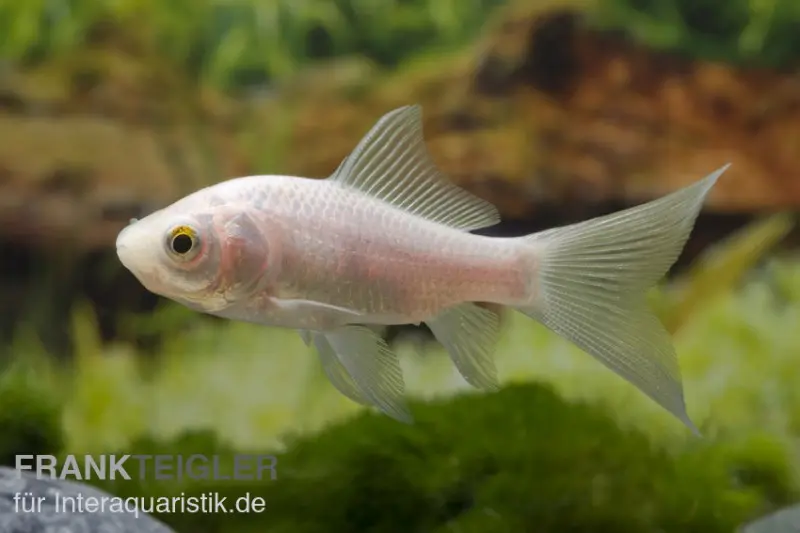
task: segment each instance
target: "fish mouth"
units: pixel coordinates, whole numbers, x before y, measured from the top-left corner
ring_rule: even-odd
[[[155,294],[166,296],[167,285],[163,279],[164,273],[160,271],[157,264],[158,258],[150,242],[142,239],[143,228],[136,222],[132,222],[126,226],[118,234],[115,243],[117,257],[121,263],[136,279],[144,288]]]
[[[124,267],[133,274],[142,285],[149,289],[149,285],[152,285],[151,274],[146,268],[142,268],[142,251],[135,246],[131,246],[129,241],[125,236],[129,231],[131,226],[127,226],[122,229],[117,237],[115,245],[118,258]]]
[[[130,223],[130,224],[121,229],[116,238],[115,245],[117,255],[122,264],[129,270],[135,272],[136,268],[134,268],[137,261],[137,253],[136,246],[131,246],[131,233],[134,223]]]
[[[118,237],[116,243],[116,253],[120,261],[128,270],[132,270],[131,265],[132,267],[133,258],[130,247],[127,246],[121,239],[122,235],[125,230],[122,231]]]
[[[164,286],[159,277],[157,272],[153,270],[145,270],[137,267],[132,255],[132,250],[123,246],[117,249],[117,253],[121,263],[136,279],[144,288],[153,293],[163,295]]]

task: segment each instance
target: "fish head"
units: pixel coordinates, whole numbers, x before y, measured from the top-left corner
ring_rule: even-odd
[[[212,205],[200,210],[189,210],[166,208],[137,221],[133,221],[118,234],[116,241],[117,255],[124,266],[150,291],[202,311],[213,312],[222,310],[253,294],[276,272],[272,265],[278,264],[278,255],[254,217],[245,210],[229,205]]]
[[[116,250],[121,263],[150,291],[161,296],[193,300],[202,298],[214,284],[219,266],[219,252],[212,226],[213,217],[208,214],[176,214],[170,209],[157,211],[138,221],[133,221],[119,232],[116,241]]]

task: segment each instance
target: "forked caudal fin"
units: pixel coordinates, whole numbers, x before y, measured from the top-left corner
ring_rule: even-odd
[[[657,200],[629,209],[569,226],[548,230],[521,238],[536,259],[531,282],[530,303],[516,308],[590,354],[616,373],[630,382],[678,418],[697,435],[698,430],[687,414],[677,358],[668,332],[646,305],[646,291],[665,275],[683,250],[707,194],[729,165],[725,165],[702,180]]]

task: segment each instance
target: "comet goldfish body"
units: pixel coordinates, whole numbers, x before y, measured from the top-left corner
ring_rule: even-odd
[[[404,381],[397,356],[374,330],[377,326],[426,323],[467,382],[481,389],[496,389],[499,381],[492,355],[499,326],[499,315],[475,302],[488,302],[516,309],[583,349],[697,432],[686,411],[680,372],[669,334],[645,304],[645,292],[663,277],[682,251],[709,190],[728,165],[693,184],[654,201],[580,223],[513,238],[481,236],[470,232],[500,222],[496,207],[449,182],[435,167],[423,140],[421,108],[408,105],[385,114],[327,180],[273,175],[234,178],[200,190],[123,228],[116,240],[118,258],[148,290],[198,311],[224,318],[298,330],[307,345],[314,344],[329,381],[351,400],[376,407],[398,420],[412,422],[404,396]]]

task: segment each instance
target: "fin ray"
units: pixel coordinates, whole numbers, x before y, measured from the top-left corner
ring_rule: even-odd
[[[328,379],[336,389],[352,401],[364,405],[372,405],[365,396],[346,369],[325,336],[325,335],[317,333],[315,334],[310,334],[310,338],[317,350],[323,370]]]
[[[403,375],[397,356],[390,349],[384,340],[369,328],[358,325],[348,325],[323,333],[331,348],[366,400],[377,407],[386,414],[399,421],[409,423],[413,420],[404,398],[405,387]]]
[[[437,340],[445,347],[463,378],[474,387],[487,390],[497,390],[499,387],[493,352],[496,345],[499,328],[499,316],[494,312],[472,303],[466,303],[447,309],[426,322]]]
[[[492,226],[501,221],[496,207],[447,180],[436,167],[427,149],[422,132],[421,107],[416,105],[397,108],[383,116],[364,137],[353,151],[329,178],[344,186],[353,188],[413,214],[450,227],[466,231]]]
[[[663,277],[681,253],[709,191],[729,165],[725,165],[698,182],[659,199],[622,211],[573,225],[549,230],[521,238],[532,252],[536,267],[532,277],[530,303],[516,308],[590,354],[607,367],[634,385],[680,420],[695,433],[700,433],[687,414],[679,366],[670,336],[658,319],[647,307],[646,291]]]

